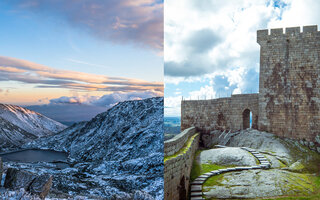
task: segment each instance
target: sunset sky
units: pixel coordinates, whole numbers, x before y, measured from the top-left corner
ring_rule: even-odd
[[[182,97],[185,99],[206,99],[224,97],[228,97],[232,94],[257,93],[259,88],[259,52],[260,48],[256,41],[256,31],[260,29],[280,28],[310,25],[320,25],[320,1],[312,0],[232,0],[225,1],[215,0],[202,1],[190,0],[171,0],[165,2],[164,38],[165,108],[165,116],[180,116],[180,105]]]
[[[27,106],[60,121],[72,121],[62,113],[68,109],[70,116],[78,114],[76,121],[87,120],[102,111],[120,101],[145,98],[163,95],[163,2],[156,0],[110,0],[106,1],[92,0],[65,1],[61,0],[49,0],[45,1],[37,0],[6,0],[0,2],[0,22],[1,26],[0,39],[0,102],[4,103]]]

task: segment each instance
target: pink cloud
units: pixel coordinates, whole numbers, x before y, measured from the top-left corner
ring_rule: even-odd
[[[1,56],[0,57],[0,77],[2,77],[0,81],[7,81],[11,80],[20,82],[37,84],[37,87],[46,88],[64,88],[91,91],[120,91],[125,92],[144,91],[149,90],[163,93],[163,82],[150,82],[142,80],[120,77],[110,77],[106,76],[73,71],[65,70],[59,70],[35,63],[19,59]]]

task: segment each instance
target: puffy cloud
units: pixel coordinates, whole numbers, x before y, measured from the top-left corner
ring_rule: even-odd
[[[145,92],[114,93],[101,96],[92,96],[88,95],[67,97],[68,96],[63,96],[58,98],[50,99],[48,104],[28,106],[29,109],[36,111],[45,115],[55,120],[62,122],[72,122],[85,121],[89,120],[98,114],[105,111],[109,108],[115,105],[120,102],[128,100],[138,100],[162,95],[163,94],[158,92],[152,91],[143,91]],[[47,102],[49,99],[42,99],[38,102]]]
[[[141,80],[121,77],[110,77],[106,76],[66,70],[60,70],[52,68],[39,64],[28,61],[10,57],[0,56],[0,81],[9,81],[9,80],[35,84],[40,88],[63,88],[80,90],[87,91],[131,92],[153,90],[157,92],[163,92],[163,83],[159,82],[149,82]]]
[[[158,96],[162,96],[162,93],[153,91],[145,91],[141,92],[130,92],[126,93],[122,92],[116,92],[98,97],[100,96],[91,96],[87,95],[79,96],[74,96],[70,97],[64,96],[58,98],[50,99],[50,104],[81,104],[99,106],[108,108],[119,102],[120,102],[128,100],[139,100],[153,97]]]
[[[110,0],[106,1],[94,0],[72,0],[68,1],[60,0],[48,0],[44,1],[40,0],[5,0],[9,4],[15,6],[15,9],[26,9],[38,14],[47,15],[52,14],[60,16],[71,24],[72,26],[83,29],[91,33],[98,38],[112,41],[120,43],[130,42],[141,46],[145,46],[162,51],[163,47],[163,1],[153,0]]]
[[[90,104],[94,101],[95,101],[100,97],[94,96],[75,96],[71,97],[63,96],[58,98],[52,99],[49,100],[51,104]]]

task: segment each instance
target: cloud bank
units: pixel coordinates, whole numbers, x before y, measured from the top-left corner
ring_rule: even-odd
[[[59,70],[39,64],[24,60],[8,57],[0,56],[0,81],[16,81],[24,83],[36,84],[36,87],[41,88],[61,88],[85,91],[97,91],[120,92],[152,91],[157,93],[160,97],[163,93],[163,83],[159,82],[149,82],[141,80],[119,77],[111,77],[80,72],[65,70]]]
[[[27,10],[44,15],[57,15],[66,20],[72,26],[83,29],[92,34],[99,39],[108,40],[119,43],[133,43],[137,45],[163,51],[163,1],[155,0],[109,0],[105,1],[97,0],[45,0],[5,0],[8,4],[13,5],[16,10],[22,9]]]
[[[46,104],[40,105],[27,106],[27,108],[33,110],[60,122],[72,122],[87,121],[94,117],[98,114],[106,111],[118,103],[129,100],[139,100],[153,97],[158,96],[158,93],[150,91],[146,91],[142,92],[130,92],[128,93],[118,92],[101,96],[92,96],[88,95],[67,97],[67,96],[46,100]]]

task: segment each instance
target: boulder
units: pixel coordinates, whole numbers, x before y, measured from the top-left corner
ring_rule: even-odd
[[[223,148],[215,149],[205,150],[200,153],[199,158],[200,164],[210,164],[223,165],[230,166],[228,165],[243,166],[252,166],[257,164],[255,159],[253,155],[246,151],[240,148],[232,147],[225,147],[227,148]]]
[[[26,190],[27,190],[32,182],[36,177],[33,173],[16,169],[14,168],[8,168],[6,175],[4,186],[6,188],[12,189],[13,190],[17,190],[21,188],[23,188]]]
[[[52,181],[53,177],[50,175],[39,175],[41,176],[37,176],[31,184],[29,188],[30,193],[39,195],[40,198],[43,199],[47,196],[50,190],[52,185]]]

